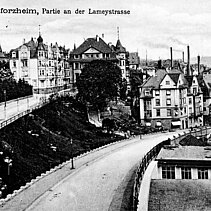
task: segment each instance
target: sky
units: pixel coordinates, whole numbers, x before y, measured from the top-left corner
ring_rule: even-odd
[[[23,39],[29,41],[32,37],[37,38],[39,34],[39,24],[41,34],[45,43],[49,44],[57,42],[58,44],[66,47],[72,49],[75,43],[77,48],[86,39],[97,35],[101,37],[104,33],[104,42],[109,43],[116,44],[118,37],[117,29],[119,26],[119,37],[122,44],[129,52],[138,52],[141,58],[145,58],[147,53],[148,59],[165,59],[170,58],[170,47],[173,47],[173,58],[177,59],[182,57],[182,51],[185,51],[185,60],[187,57],[187,45],[190,46],[191,57],[202,56],[211,56],[211,0],[114,0],[40,0],[1,0],[0,9],[0,41],[3,51],[8,51],[19,46],[23,43]],[[106,15],[100,14],[88,14],[90,8],[92,13],[95,10],[129,10],[131,14],[114,15],[110,14]],[[14,14],[2,13],[10,9],[17,9],[35,9],[39,14]],[[42,14],[43,8],[47,10],[55,9],[60,10],[60,14]],[[76,9],[85,10],[84,14],[75,14]],[[70,10],[72,14],[64,14],[64,10]]]

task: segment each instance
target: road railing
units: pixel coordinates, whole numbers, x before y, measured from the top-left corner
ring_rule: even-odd
[[[137,211],[139,202],[139,196],[141,184],[144,174],[147,168],[151,161],[155,159],[159,153],[163,146],[168,145],[178,145],[181,140],[187,136],[190,135],[203,138],[208,136],[211,132],[211,127],[210,127],[204,126],[206,127],[196,128],[187,132],[185,132],[182,134],[178,134],[178,137],[174,136],[171,140],[170,138],[161,142],[155,146],[146,154],[145,154],[140,163],[136,171],[135,180],[134,178],[133,195],[132,211]]]
[[[48,100],[46,100],[42,102],[41,103],[26,110],[15,115],[11,117],[6,120],[2,121],[0,124],[0,129],[6,126],[20,118],[42,107],[48,103]]]

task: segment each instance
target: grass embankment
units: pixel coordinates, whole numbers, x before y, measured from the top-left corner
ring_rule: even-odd
[[[56,100],[26,116],[20,119],[0,130],[0,152],[4,152],[0,157],[0,177],[2,178],[3,184],[7,184],[7,189],[3,191],[3,197],[14,190],[18,190],[20,186],[24,185],[32,179],[53,167],[71,158],[71,137],[73,141],[72,148],[73,157],[90,150],[115,141],[122,138],[115,135],[104,134],[101,129],[96,127],[88,122],[86,116],[86,111],[82,105],[70,97],[64,97]],[[4,161],[5,157],[12,159],[12,165],[8,173],[8,166]]]

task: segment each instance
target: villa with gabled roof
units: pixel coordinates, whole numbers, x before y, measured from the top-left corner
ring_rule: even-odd
[[[179,70],[174,69],[170,70],[159,69],[154,76],[150,77],[146,82],[141,85],[140,90],[140,117],[141,123],[147,126],[157,127],[161,127],[167,129],[175,128],[179,128],[183,129],[191,127],[199,126],[203,125],[203,96],[197,80],[196,76],[187,77]]]
[[[94,60],[105,60],[113,62],[118,64],[118,65],[122,71],[122,77],[125,78],[127,77],[126,68],[127,53],[125,48],[122,45],[119,39],[118,38],[116,46],[109,44],[108,44],[101,38],[97,35],[96,37],[92,38],[88,38],[77,48],[75,47],[73,51],[70,54],[70,62],[72,65],[74,73],[74,77],[73,79],[74,83],[76,82],[77,78],[80,74],[85,64],[90,62]]]

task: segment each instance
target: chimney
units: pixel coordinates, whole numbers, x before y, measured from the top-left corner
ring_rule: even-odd
[[[198,54],[197,58],[198,70],[198,76],[200,73],[200,56]]]
[[[102,39],[104,39],[104,34],[102,34]]]
[[[173,54],[172,47],[170,47],[170,53],[171,61],[171,65],[170,67],[172,70],[173,66]]]
[[[162,67],[162,60],[160,58],[158,61],[158,69],[161,69]]]
[[[23,44],[25,44],[25,37],[23,40]]]
[[[96,35],[96,41],[99,42],[99,37],[100,36]]]
[[[187,75],[190,75],[190,49],[188,44],[187,49]]]
[[[182,61],[184,64],[184,50],[182,53]]]

